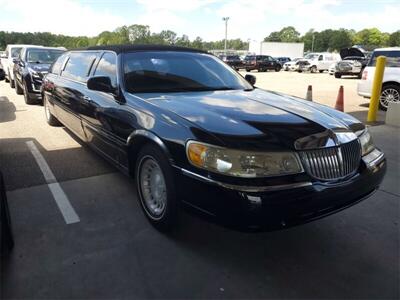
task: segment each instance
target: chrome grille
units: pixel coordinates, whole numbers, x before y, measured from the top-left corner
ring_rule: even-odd
[[[346,177],[356,172],[359,166],[361,158],[361,148],[358,140],[355,140],[348,143],[340,145],[341,146],[320,149],[310,150],[300,152],[300,156],[303,163],[304,167],[308,174],[317,179],[326,180],[334,180]]]

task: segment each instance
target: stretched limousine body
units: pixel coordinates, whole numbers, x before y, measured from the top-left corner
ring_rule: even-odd
[[[319,218],[355,204],[373,193],[382,181],[386,167],[385,155],[374,146],[366,127],[353,117],[325,106],[292,97],[255,88],[255,78],[249,74],[244,78],[217,58],[203,51],[179,47],[130,45],[126,46],[100,46],[65,53],[55,62],[43,83],[43,98],[47,120],[50,125],[62,124],[124,172],[133,176],[142,208],[150,221],[160,229],[171,228],[176,223],[181,205],[194,208],[227,224],[272,229],[290,226]]]

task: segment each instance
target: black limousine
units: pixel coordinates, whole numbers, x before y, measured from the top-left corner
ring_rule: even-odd
[[[366,127],[353,117],[325,106],[293,97],[256,88],[254,75],[243,77],[216,57],[206,52],[193,49],[169,46],[136,45],[91,47],[84,50],[69,51],[60,56],[44,79],[42,88],[46,118],[50,125],[62,124],[121,170],[133,177],[143,211],[152,224],[161,230],[175,227],[181,207],[189,207],[225,224],[247,228],[276,229],[307,222],[334,213],[367,198],[379,187],[386,170],[386,161],[383,153],[375,147]]]

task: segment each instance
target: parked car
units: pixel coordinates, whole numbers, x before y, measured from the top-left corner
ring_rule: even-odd
[[[282,67],[285,63],[286,63],[291,61],[292,60],[288,57],[275,57],[274,59],[280,63]]]
[[[10,87],[13,88],[15,87],[14,77],[13,70],[14,64],[13,60],[18,57],[22,47],[27,46],[35,46],[33,45],[28,45],[12,44],[8,44],[5,51],[5,56],[1,59],[3,67],[5,74],[5,80],[10,83]]]
[[[363,72],[362,77],[358,84],[358,95],[368,98],[371,98],[372,85],[374,77],[376,64],[376,60],[378,56],[386,56],[386,67],[384,73],[381,97],[380,98],[380,108],[386,111],[390,102],[400,102],[400,47],[393,47],[391,48],[383,48],[377,49],[373,52],[367,65]]]
[[[307,60],[303,59],[298,61],[297,61],[295,65],[296,70],[300,73],[305,72],[313,72],[311,63]]]
[[[220,57],[222,61],[223,61],[233,68],[233,69],[238,70],[243,68],[243,63],[239,56],[240,55],[223,55]]]
[[[304,59],[308,60],[311,66],[309,70],[313,73],[319,72],[321,73],[328,70],[331,64],[340,60],[340,56],[337,54],[325,52],[321,52],[323,53],[310,53],[305,56]]]
[[[302,58],[294,58],[294,59],[290,61],[285,63],[284,65],[283,63],[283,70],[286,71],[297,71],[298,67],[299,66],[295,64],[298,62],[298,61],[304,59]]]
[[[4,80],[5,79],[5,75],[4,68],[1,61],[4,57],[5,59],[5,53],[4,51],[0,51],[0,81]]]
[[[281,71],[282,65],[270,56],[264,55],[247,55],[244,60],[243,63],[243,68],[248,72],[252,71],[253,70],[257,70],[260,72],[264,72],[270,70],[274,70],[277,72]]]
[[[328,107],[301,99],[255,88],[255,77],[249,73],[244,78],[216,57],[200,50],[169,46],[139,45],[90,47],[86,50],[67,52],[58,58],[45,78],[43,84],[45,114],[49,125],[62,124],[124,172],[133,175],[140,204],[149,221],[159,229],[169,229],[175,225],[179,215],[180,207],[191,207],[229,225],[273,229],[291,226],[320,218],[350,206],[366,198],[377,189],[385,173],[386,161],[383,153],[374,146],[368,131],[362,123],[351,116]]]
[[[41,88],[43,78],[45,74],[47,74],[51,65],[65,50],[59,48],[49,47],[44,47],[26,46],[22,48],[18,57],[14,59],[14,69],[13,69],[15,84],[15,89],[17,94],[23,94],[24,96],[25,103],[30,104],[37,103],[42,101]]]
[[[362,77],[362,73],[367,64],[368,60],[367,53],[359,48],[351,47],[353,48],[345,48],[340,50],[340,54],[342,61],[337,62],[335,66],[335,78],[340,78],[345,75],[356,76],[360,78]]]

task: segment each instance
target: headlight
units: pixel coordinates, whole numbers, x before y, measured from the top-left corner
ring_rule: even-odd
[[[372,138],[367,129],[365,129],[363,133],[359,136],[360,143],[362,148],[362,156],[369,154],[369,153],[375,149]]]
[[[33,69],[28,67],[28,70],[32,77],[36,78],[40,78],[39,74]]]
[[[252,178],[257,177],[275,176],[299,173],[303,171],[302,167],[297,155],[292,152],[251,152],[228,149],[192,141],[189,141],[186,147],[187,156],[190,163],[197,167],[214,172],[232,176]]]
[[[354,63],[355,68],[356,67],[361,67],[362,65],[360,62],[356,61]]]

